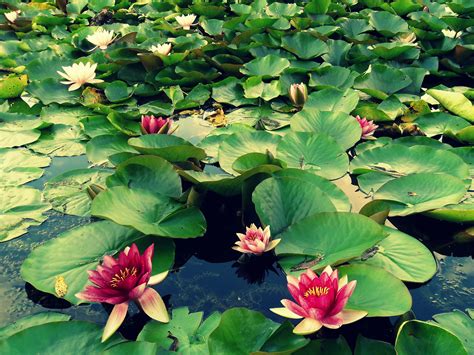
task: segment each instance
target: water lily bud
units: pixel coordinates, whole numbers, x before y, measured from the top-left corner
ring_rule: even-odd
[[[86,191],[92,201],[100,192],[105,191],[105,188],[97,184],[92,184],[87,187]]]
[[[141,121],[141,130],[143,134],[171,134],[176,129],[171,129],[172,123],[173,122],[170,118],[164,119],[161,117],[154,118],[156,117],[152,115],[143,115]]]
[[[308,97],[308,93],[306,85],[304,83],[300,83],[298,84],[293,84],[290,86],[289,93],[289,97],[294,106],[299,108],[303,106],[306,101]]]

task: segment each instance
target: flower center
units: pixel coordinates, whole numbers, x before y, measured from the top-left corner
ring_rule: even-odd
[[[312,287],[307,289],[305,293],[304,292],[304,297],[306,298],[310,296],[315,296],[319,297],[320,296],[327,295],[329,292],[329,287],[314,287],[314,286]]]
[[[111,286],[115,288],[118,287],[119,283],[131,276],[136,276],[137,272],[136,266],[131,268],[125,267],[127,268],[121,270],[117,273],[114,276],[110,282]]]

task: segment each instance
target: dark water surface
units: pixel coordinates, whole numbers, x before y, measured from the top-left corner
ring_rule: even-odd
[[[209,196],[213,202],[204,208],[209,227],[208,232],[204,238],[177,242],[175,267],[166,280],[156,288],[171,308],[186,306],[192,311],[204,311],[206,315],[214,311],[223,311],[231,307],[245,307],[263,312],[266,316],[281,322],[282,318],[270,312],[268,308],[280,306],[280,299],[289,297],[284,274],[278,267],[272,256],[239,260],[239,254],[230,249],[235,240],[235,233],[242,230],[241,217],[218,197]],[[457,245],[452,242],[452,236],[461,227],[418,217],[414,218],[409,217],[392,221],[399,229],[420,239],[433,251],[440,267],[436,276],[426,284],[408,285],[413,297],[413,310],[418,319],[427,320],[434,314],[473,307],[474,285],[474,268],[472,244]],[[104,324],[110,311],[99,304],[74,306],[62,300],[36,290],[21,279],[20,272],[21,265],[30,252],[42,243],[71,228],[88,223],[90,219],[63,215],[50,210],[48,219],[40,226],[30,228],[28,234],[0,245],[0,296],[2,303],[0,310],[0,327],[24,316],[48,310],[52,310],[70,314],[74,319],[87,320]],[[348,339],[360,332],[369,337],[393,341],[393,319],[383,318],[367,318],[353,325],[344,327],[341,331]],[[74,169],[87,167],[87,158],[83,156],[70,158],[55,158],[43,177],[28,185],[41,189],[46,181],[63,172]],[[126,336],[134,338],[147,318],[135,308],[121,329]],[[354,213],[367,201],[346,178],[337,183],[351,199]],[[240,205],[240,198],[235,201],[229,200],[230,204]],[[334,331],[323,330],[327,333],[338,334]]]

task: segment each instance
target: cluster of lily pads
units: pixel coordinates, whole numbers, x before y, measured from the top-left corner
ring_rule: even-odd
[[[35,248],[20,268],[23,279],[39,290],[75,304],[94,302],[114,305],[105,328],[53,312],[37,314],[0,329],[0,353],[54,352],[105,353],[137,352],[151,354],[163,351],[204,354],[281,354],[352,353],[345,338],[317,338],[321,327],[336,329],[365,317],[403,316],[412,308],[412,299],[405,283],[424,283],[433,277],[438,269],[431,251],[415,238],[385,223],[387,218],[419,214],[459,225],[463,233],[472,236],[472,229],[463,226],[474,222],[473,163],[474,89],[467,86],[474,73],[474,4],[470,0],[424,1],[310,0],[291,3],[263,0],[232,2],[87,0],[49,2],[7,1],[0,23],[0,240],[4,242],[20,237],[47,219],[51,208],[63,214],[93,218],[90,224],[71,229]],[[255,258],[271,252],[288,278],[289,298],[271,311],[290,319],[301,319],[295,328],[291,322],[276,323],[258,312],[238,307],[206,317],[183,308],[169,309],[153,286],[163,280],[174,266],[175,239],[201,238],[207,231],[206,215],[200,210],[216,196],[227,198],[242,196],[239,212],[248,227],[223,238],[235,239],[234,251]],[[473,351],[473,311],[438,314],[433,321],[408,320],[399,324],[395,345],[358,336],[354,353],[435,353],[466,354]],[[67,171],[49,180],[41,191],[25,184],[41,177],[52,158],[86,155],[91,168]],[[151,318],[134,341],[127,341],[117,332],[133,301]],[[337,182],[348,173],[369,201],[357,214]]]

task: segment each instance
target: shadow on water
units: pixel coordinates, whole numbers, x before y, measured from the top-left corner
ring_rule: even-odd
[[[284,273],[280,269],[274,256],[270,254],[259,257],[244,257],[231,249],[237,239],[235,233],[244,231],[240,207],[242,202],[240,198],[228,199],[209,193],[202,208],[208,222],[208,231],[204,237],[190,240],[177,240],[175,264],[171,273],[157,288],[169,308],[187,306],[192,312],[203,311],[206,316],[215,311],[222,312],[231,307],[245,307],[262,312],[271,319],[282,322],[282,318],[269,311],[270,307],[278,307],[281,299],[289,297]],[[433,251],[439,265],[439,272],[431,281],[422,285],[408,285],[413,297],[413,310],[419,319],[429,319],[434,314],[472,306],[474,265],[472,261],[472,244],[459,247],[452,240],[452,235],[459,230],[459,226],[417,216],[390,220],[399,229],[419,239]],[[0,272],[0,294],[3,306],[0,312],[0,326],[10,323],[23,316],[48,310],[55,310],[69,314],[75,319],[87,320],[104,324],[111,310],[110,306],[97,304],[73,306],[63,300],[37,290],[22,281],[19,271],[22,263],[30,251],[44,242],[71,228],[89,223],[90,219],[63,215],[49,211],[49,218],[41,226],[31,227],[27,235],[0,245],[0,256],[3,262]],[[314,336],[335,337],[342,333],[352,345],[357,334],[392,342],[394,338],[394,318],[368,318],[337,331],[325,329]],[[87,167],[87,159],[83,157],[66,158],[54,158],[51,167],[47,169],[44,177],[29,185],[41,189],[45,181],[65,171]],[[127,338],[134,339],[149,318],[133,306],[120,330]],[[369,200],[351,184],[350,177],[336,182],[350,198],[356,213]]]

